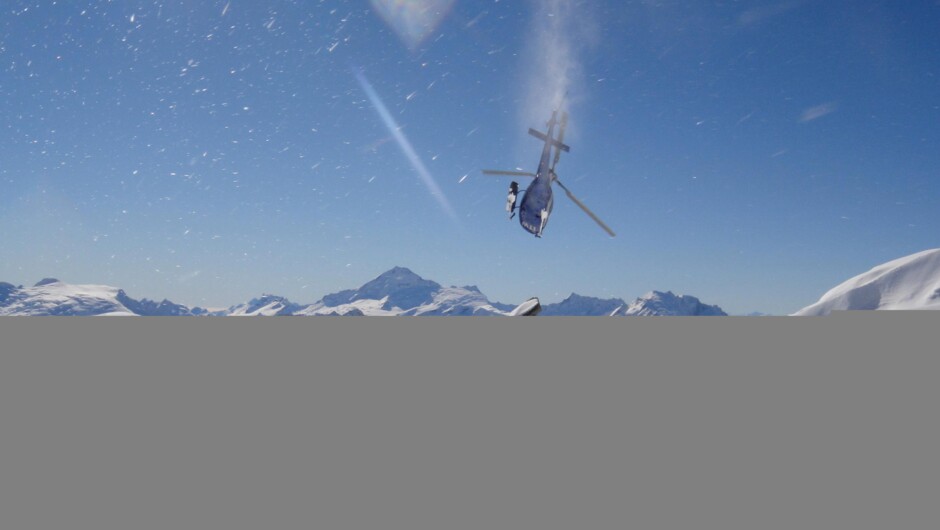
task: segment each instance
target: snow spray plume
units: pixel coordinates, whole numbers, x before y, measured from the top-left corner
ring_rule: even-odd
[[[529,66],[525,76],[528,82],[523,95],[525,102],[521,108],[521,118],[526,126],[540,125],[547,120],[553,110],[559,109],[563,103],[568,107],[583,94],[583,69],[579,57],[597,38],[590,10],[591,2],[571,0],[533,0],[534,18],[528,32],[529,37],[525,51],[522,56]]]

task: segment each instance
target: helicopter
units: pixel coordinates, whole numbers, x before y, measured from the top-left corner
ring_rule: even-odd
[[[542,133],[531,128],[527,130],[529,134],[543,141],[544,145],[538,168],[535,174],[521,171],[481,170],[487,175],[513,176],[535,178],[530,186],[524,191],[519,208],[519,221],[523,228],[540,239],[553,209],[553,197],[552,184],[557,183],[571,200],[598,224],[610,237],[616,237],[615,233],[576,197],[569,190],[558,178],[555,169],[562,152],[570,152],[570,147],[563,142],[568,119],[568,113],[563,111],[558,121],[558,110],[554,110],[547,124],[547,133]],[[505,206],[511,220],[514,216],[519,192],[518,182],[512,181]],[[559,126],[559,137],[554,139],[555,125]]]

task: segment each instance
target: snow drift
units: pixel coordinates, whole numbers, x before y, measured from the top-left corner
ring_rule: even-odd
[[[940,310],[940,249],[932,249],[894,260],[878,266],[867,272],[854,277],[835,287],[823,295],[819,301],[793,314],[797,316],[808,316],[825,315],[838,310]]]

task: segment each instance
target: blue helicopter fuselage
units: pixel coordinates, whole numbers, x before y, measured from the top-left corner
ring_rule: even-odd
[[[555,113],[549,123],[548,131],[544,138],[545,142],[539,164],[534,181],[528,186],[521,200],[519,215],[520,224],[525,230],[539,237],[544,229],[553,206],[552,175],[550,169],[551,148],[558,142],[553,138],[555,123]]]
[[[547,224],[547,219],[551,212],[553,205],[553,194],[550,181],[551,177],[540,170],[535,179],[525,191],[520,204],[519,217],[521,226],[527,231],[538,236]],[[545,219],[543,223],[543,210]]]

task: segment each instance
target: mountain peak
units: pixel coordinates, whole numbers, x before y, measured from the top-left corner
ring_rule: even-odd
[[[597,298],[590,297],[582,295],[573,292],[561,303],[568,302],[577,302],[589,300],[597,300]]]
[[[661,291],[651,290],[641,297],[643,299],[672,299],[683,298],[670,291]]]
[[[195,314],[188,307],[174,303],[166,299],[159,303],[145,298],[137,300],[128,296],[123,289],[118,289],[116,296],[116,300],[133,313],[142,316],[185,316]]]
[[[608,299],[603,299],[580,295],[576,293],[571,293],[566,299],[559,303],[544,305],[540,315],[547,316],[605,316],[611,314],[626,303],[621,299],[616,298]]]
[[[420,280],[424,279],[406,267],[396,266],[376,277],[376,280],[381,279],[393,278],[397,280],[415,279]]]
[[[261,293],[263,294],[259,297],[251,300],[250,303],[262,303],[279,302],[288,301],[285,297],[273,294],[267,293]]]
[[[663,292],[659,291],[651,291],[642,297],[638,298],[626,308],[625,315],[633,316],[728,316],[718,305],[705,305],[697,297],[686,295],[677,295],[670,291]]]
[[[423,278],[406,268],[396,266],[361,287],[350,294],[349,301],[360,299],[380,300],[385,299],[384,309],[401,308],[411,308],[430,302],[433,298],[433,293],[441,288],[440,284]]]
[[[59,279],[53,278],[44,278],[35,284],[34,287],[39,287],[55,283],[61,283]]]
[[[264,293],[260,297],[252,299],[249,302],[230,307],[227,313],[231,315],[243,316],[248,315],[252,316],[259,315],[290,315],[302,307],[281,296]]]
[[[6,301],[18,288],[12,284],[5,282],[0,282],[0,305],[6,302]]]

